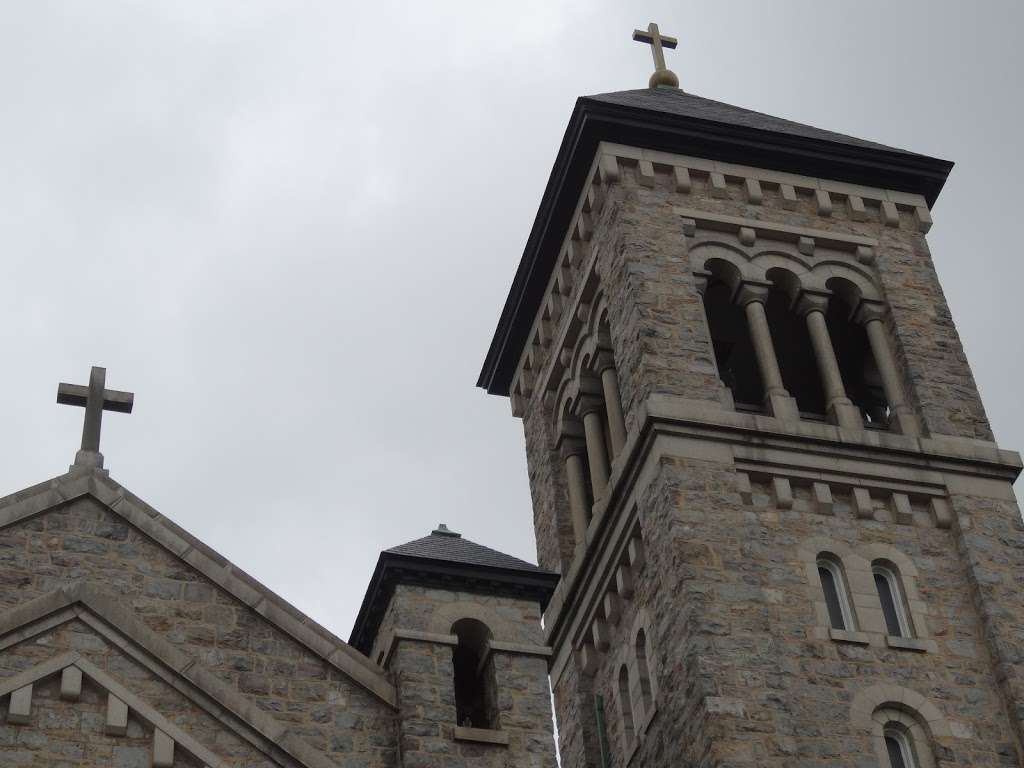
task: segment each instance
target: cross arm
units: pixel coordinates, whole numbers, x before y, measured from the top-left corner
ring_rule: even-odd
[[[82,407],[87,407],[89,391],[89,386],[60,383],[58,388],[57,403]],[[134,394],[130,392],[103,389],[103,410],[127,413],[131,413],[133,405]]]
[[[649,32],[644,30],[634,30],[633,35],[633,40],[645,43],[650,44],[655,42],[655,36]],[[679,42],[676,38],[658,34],[658,38],[661,44],[664,48],[675,49]]]

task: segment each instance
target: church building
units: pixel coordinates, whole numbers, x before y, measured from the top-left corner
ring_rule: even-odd
[[[651,46],[656,67],[648,88],[581,97],[573,110],[477,385],[508,400],[524,428],[539,566],[506,555],[428,520],[409,542],[381,552],[347,643],[293,607],[112,479],[99,448],[103,413],[132,411],[133,394],[106,388],[105,370],[94,367],[87,385],[59,384],[57,402],[85,408],[81,450],[67,473],[0,499],[0,766],[23,768],[806,768],[1001,768],[1024,765],[1024,531],[1012,484],[1022,469],[1021,456],[996,445],[924,238],[952,164],[688,94],[665,64],[664,50],[677,44],[653,24],[633,37]]]

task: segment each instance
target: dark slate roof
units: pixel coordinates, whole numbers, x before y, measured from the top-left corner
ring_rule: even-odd
[[[919,194],[932,206],[937,198],[952,167],[952,163],[744,109],[670,88],[648,88],[578,98],[565,132],[504,307],[476,384],[489,392],[507,396],[514,371],[540,305],[565,234],[589,174],[596,149],[602,141],[785,172]]]
[[[593,101],[659,112],[685,118],[689,118],[812,139],[845,144],[852,146],[911,155],[916,154],[907,151],[837,133],[709,99],[674,88],[646,88],[634,90],[614,92],[584,97]]]
[[[535,572],[543,572],[538,566],[463,538],[460,534],[449,531],[443,526],[425,537],[385,550],[389,554],[445,561],[489,568]]]
[[[383,551],[380,555],[350,637],[350,644],[363,653],[370,653],[383,616],[397,584],[411,584],[491,595],[501,595],[536,601],[544,609],[560,577],[535,565],[468,540],[441,525],[427,536]]]

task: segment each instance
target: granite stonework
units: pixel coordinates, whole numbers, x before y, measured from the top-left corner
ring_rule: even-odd
[[[474,764],[546,768],[555,764],[547,675],[548,649],[542,645],[538,601],[400,585],[374,645],[392,644],[385,664],[377,664],[308,618],[111,480],[103,470],[74,467],[68,474],[0,500],[0,703],[5,715],[0,731],[0,764],[31,767],[111,765],[120,768],[270,768],[400,768],[410,766]],[[469,617],[488,620],[494,639],[488,661],[498,685],[495,689],[500,728],[484,733],[455,727],[451,637],[423,632],[417,640],[396,639],[396,626],[415,631],[441,621],[446,634],[457,619]],[[554,578],[530,565],[478,547],[474,551],[542,580]]]
[[[868,702],[892,703],[926,722],[934,764],[942,766],[1024,766],[1024,604],[1018,588],[1024,560],[1024,532],[1011,484],[1020,469],[1020,456],[997,448],[923,236],[930,221],[923,199],[884,204],[888,192],[852,187],[823,196],[808,187],[819,180],[750,184],[744,179],[769,172],[731,170],[717,178],[690,165],[685,192],[671,156],[605,148],[584,195],[587,231],[566,234],[577,254],[577,284],[591,268],[600,288],[566,293],[562,325],[574,324],[579,302],[604,301],[628,434],[626,448],[613,460],[608,493],[595,501],[584,547],[573,538],[563,459],[555,449],[556,391],[558,344],[536,344],[524,352],[531,386],[514,381],[514,410],[523,418],[540,562],[564,575],[545,617],[562,762],[566,766],[878,766],[879,732],[872,729]],[[735,218],[768,229],[819,232],[819,245],[826,237],[874,240],[870,253],[856,252],[884,301],[886,332],[920,435],[838,428],[828,423],[736,411],[719,377],[689,248],[712,230],[693,211],[717,222]],[[912,612],[921,624],[912,643],[886,637],[869,581],[855,597],[862,626],[845,636],[823,625],[812,567],[818,552],[836,550],[869,560],[886,551],[915,573]],[[630,663],[638,626],[649,638],[654,697],[645,707],[631,691],[633,736],[624,725],[618,671]],[[632,590],[618,590],[613,576],[628,564],[624,542],[640,535],[643,563],[630,569]],[[740,250],[751,235],[723,224],[710,235]],[[603,598],[618,598],[611,622]],[[603,704],[605,725],[599,728],[594,706]],[[557,323],[547,336],[562,339]],[[771,246],[758,234],[758,251]]]
[[[504,766],[522,768],[552,768],[556,765],[547,669],[549,653],[543,642],[538,604],[528,600],[413,585],[398,584],[379,628],[371,657],[378,658],[394,678],[398,696],[400,741],[403,765],[436,768],[444,766]],[[497,721],[494,729],[457,728],[453,657],[457,638],[451,634],[456,620],[473,619],[486,625],[491,634],[489,652],[484,662],[486,675],[493,679],[493,705]]]

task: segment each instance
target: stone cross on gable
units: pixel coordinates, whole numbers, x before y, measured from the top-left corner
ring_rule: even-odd
[[[655,67],[655,71],[649,81],[650,88],[661,87],[678,88],[679,83],[678,78],[671,70],[667,69],[664,56],[663,48],[676,49],[678,42],[676,38],[662,35],[657,24],[652,22],[648,26],[647,30],[633,30],[633,40],[651,45]]]
[[[88,386],[60,383],[58,388],[57,403],[85,407],[85,412],[81,448],[76,455],[75,466],[103,468],[103,457],[99,450],[102,421],[102,414],[104,410],[130,413],[133,409],[134,393],[105,389],[106,368],[92,367]]]

